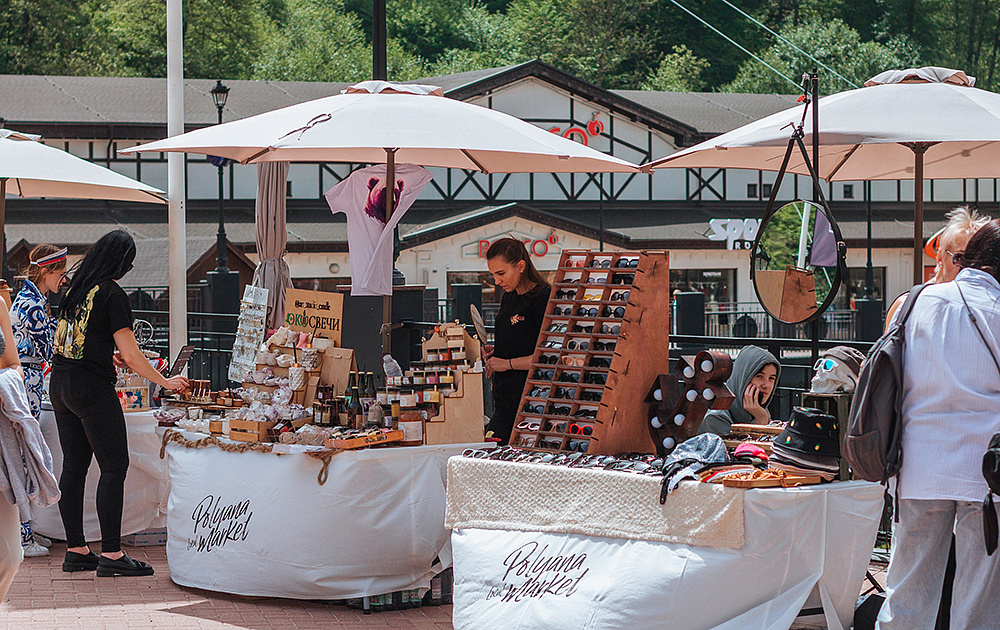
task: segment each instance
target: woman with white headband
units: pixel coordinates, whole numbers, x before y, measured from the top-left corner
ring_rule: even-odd
[[[67,263],[67,249],[47,244],[40,244],[33,248],[29,255],[29,263],[22,273],[26,278],[10,309],[11,323],[19,357],[24,372],[27,395],[32,415],[39,420],[44,387],[44,367],[52,358],[55,320],[51,313],[48,294],[58,292],[64,280]],[[38,543],[42,536],[35,537],[28,522],[22,522],[21,527],[22,548],[25,557],[37,557],[49,555],[48,549]]]

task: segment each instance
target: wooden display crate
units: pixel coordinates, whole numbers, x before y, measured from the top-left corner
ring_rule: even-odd
[[[269,436],[269,430],[275,426],[276,422],[262,421],[252,421],[233,418],[230,421],[230,439],[237,441],[250,442],[268,442],[272,441]]]
[[[401,441],[404,436],[404,432],[400,430],[395,430],[387,432],[347,439],[326,439],[324,445],[328,448],[351,450],[386,444]]]
[[[658,374],[669,372],[668,350],[670,319],[669,254],[665,251],[597,252],[585,250],[563,250],[513,432],[511,445],[550,450],[584,450],[589,453],[653,452],[654,446],[646,425],[647,411],[642,392]],[[591,434],[572,432],[573,427]],[[593,412],[594,418],[579,415]],[[516,428],[526,422],[525,429]]]
[[[424,443],[428,445],[483,442],[484,436],[483,395],[483,374],[479,372],[456,372],[456,394],[446,397],[442,396],[438,415],[428,419],[424,426]]]

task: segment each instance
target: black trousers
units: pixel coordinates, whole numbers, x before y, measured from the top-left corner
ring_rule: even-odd
[[[492,381],[492,391],[493,411],[490,421],[486,427],[486,431],[493,431],[495,437],[500,438],[500,443],[504,445],[509,443],[528,372],[524,371],[509,371],[494,374]]]
[[[125,419],[114,385],[88,371],[75,369],[53,371],[51,378],[50,395],[56,419],[63,456],[63,469],[58,483],[62,494],[59,504],[60,512],[66,533],[68,547],[80,547],[86,545],[83,527],[84,491],[87,473],[94,456],[101,470],[97,494],[97,508],[102,538],[102,552],[120,552],[124,484],[129,464]]]

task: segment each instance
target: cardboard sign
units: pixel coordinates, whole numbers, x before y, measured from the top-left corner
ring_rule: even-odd
[[[332,340],[335,346],[341,346],[343,307],[343,293],[313,291],[289,288],[286,292],[284,325],[295,331],[313,333],[317,336]]]

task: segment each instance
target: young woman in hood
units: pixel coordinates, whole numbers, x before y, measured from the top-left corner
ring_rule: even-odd
[[[751,345],[743,348],[733,363],[733,371],[726,384],[736,397],[728,410],[714,410],[707,412],[698,433],[712,433],[722,436],[729,436],[731,424],[766,424],[771,420],[766,408],[777,385],[780,368],[778,361],[772,354],[759,347]]]

